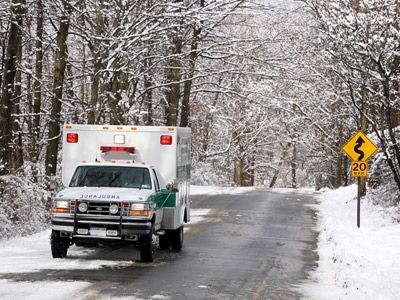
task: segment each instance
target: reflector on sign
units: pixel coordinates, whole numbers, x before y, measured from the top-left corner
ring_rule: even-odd
[[[77,143],[78,141],[78,134],[74,133],[68,133],[66,137],[67,142],[70,143]]]
[[[160,138],[160,143],[163,145],[171,145],[172,143],[172,136],[168,135],[162,135]]]
[[[101,146],[100,149],[103,152],[124,152],[133,153],[135,152],[135,148],[133,147],[129,147],[111,146]]]
[[[125,144],[125,135],[114,135],[114,143],[117,144]]]

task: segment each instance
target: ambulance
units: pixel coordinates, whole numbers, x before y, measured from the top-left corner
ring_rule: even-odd
[[[71,245],[84,246],[108,245],[114,248],[132,245],[138,246],[142,262],[152,262],[154,257],[154,238],[158,236],[159,248],[180,251],[183,244],[183,227],[190,219],[189,187],[191,163],[191,128],[142,126],[96,125],[73,125],[64,125],[62,141],[62,178],[61,189],[52,200],[51,217],[51,250],[53,258],[63,258],[67,256],[68,249]]]

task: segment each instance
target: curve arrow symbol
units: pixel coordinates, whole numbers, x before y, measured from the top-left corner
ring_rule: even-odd
[[[363,138],[361,136],[357,139],[356,144],[354,147],[354,151],[358,154],[359,154],[358,161],[361,161],[364,157],[364,152],[359,149],[365,142]]]

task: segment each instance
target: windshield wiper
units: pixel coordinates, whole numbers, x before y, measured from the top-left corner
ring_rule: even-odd
[[[121,172],[119,172],[109,183],[109,187],[111,187],[111,184],[115,182],[115,180],[119,178],[121,174]]]

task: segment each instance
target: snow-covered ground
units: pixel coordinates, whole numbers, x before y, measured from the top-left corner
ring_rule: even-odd
[[[316,207],[319,211],[318,231],[320,232],[318,244],[318,250],[319,258],[318,267],[311,275],[311,281],[303,285],[301,289],[305,294],[307,299],[369,299],[373,300],[380,299],[400,299],[400,224],[394,221],[394,212],[388,209],[383,209],[373,205],[365,199],[361,203],[361,228],[356,227],[356,199],[357,189],[355,185],[336,190],[326,191],[320,195],[320,204]]]
[[[50,229],[29,236],[0,241],[0,276],[6,274],[18,274],[39,272],[42,270],[78,270],[97,269],[107,267],[121,267],[135,264],[134,260],[138,260],[138,254],[130,248],[124,248],[117,250],[112,250],[108,248],[82,248],[73,246],[68,250],[68,259],[54,259],[51,257],[49,237],[50,237]],[[82,299],[85,297],[80,292],[91,284],[86,282],[53,282],[55,281],[28,282],[0,279],[0,300],[23,299],[35,300]],[[208,214],[210,210],[206,209],[192,209],[191,214],[192,218],[189,227],[202,221],[203,217]],[[156,295],[150,299],[166,299],[164,298],[159,298],[163,295]],[[130,300],[138,299],[131,297]]]
[[[230,187],[210,186],[201,186],[191,185],[190,190],[190,194],[193,195],[208,194],[206,195],[227,194],[237,194],[244,193],[255,190],[255,187]]]
[[[319,260],[317,269],[310,275],[310,279],[298,288],[304,294],[306,299],[400,299],[400,224],[393,221],[394,212],[374,206],[367,201],[363,201],[361,209],[361,228],[356,227],[356,186],[351,186],[335,190],[326,190],[320,194],[320,203],[315,207],[319,212],[318,227],[319,235],[318,248]],[[73,259],[51,259],[49,240],[50,231],[46,230],[37,234],[0,242],[0,275],[9,274],[33,273],[42,270],[97,269],[107,266],[112,267],[132,265],[138,256],[125,248],[118,250],[78,248],[74,246],[70,248],[68,257]],[[0,300],[19,299],[45,300],[50,299],[81,299],[85,296],[80,292],[91,284],[84,282],[31,282],[0,279]],[[191,186],[191,194],[233,194],[244,193],[254,190],[253,188],[209,187]],[[193,209],[191,224],[200,223],[204,217],[212,212],[207,209]],[[271,189],[271,191],[282,193],[293,192],[293,189]],[[313,193],[312,189],[296,190],[297,193]],[[161,299],[162,295],[154,295],[154,299]]]

